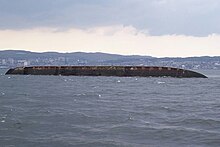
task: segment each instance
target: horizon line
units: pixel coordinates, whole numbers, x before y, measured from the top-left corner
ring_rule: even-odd
[[[67,52],[51,51],[34,51],[23,49],[0,49],[0,53],[2,51],[21,51],[35,53],[42,53],[40,54],[47,53],[55,53],[64,54],[79,53],[95,54],[99,53],[104,54],[114,55],[125,56],[136,56],[145,57],[160,58],[194,58],[209,57],[220,57],[220,55],[218,56],[202,55],[204,56],[186,56],[188,57],[173,56],[174,57],[170,56],[158,57],[150,55],[142,55],[134,54],[130,55],[129,53],[129,55],[123,54],[112,53],[104,52],[87,52],[79,51],[71,52]]]

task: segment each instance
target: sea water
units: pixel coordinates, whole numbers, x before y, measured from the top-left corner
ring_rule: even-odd
[[[182,146],[220,146],[220,70],[202,72],[208,74],[209,79],[195,78],[186,79],[176,78],[154,78],[132,77],[93,77],[61,76],[41,76],[19,75],[3,75],[7,70],[0,70],[0,147],[70,147],[74,146],[85,147],[128,147],[163,146],[173,147]]]

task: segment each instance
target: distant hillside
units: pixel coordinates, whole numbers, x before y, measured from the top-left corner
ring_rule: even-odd
[[[176,58],[159,58],[148,56],[137,56],[139,55],[127,56],[114,54],[100,53],[99,52],[95,53],[87,53],[81,52],[67,53],[49,52],[39,53],[20,50],[7,50],[3,51],[0,51],[0,68],[6,67],[6,68],[10,67],[21,66],[27,66],[40,65],[38,66],[47,65],[134,65],[157,66],[168,66],[181,68],[194,69],[220,69],[220,56],[212,57],[207,56],[201,57]]]
[[[93,61],[102,61],[115,60],[126,59],[133,58],[131,59],[138,58],[143,58],[143,56],[136,56],[138,55],[132,56],[126,56],[114,54],[100,53],[101,52],[91,53],[78,52],[68,53],[49,52],[47,52],[39,53],[27,51],[19,50],[7,50],[3,51],[0,51],[0,59],[5,58],[12,58],[17,60],[28,59],[48,58],[55,58],[62,57],[82,60]],[[144,56],[144,58],[153,58],[149,56],[148,56]]]

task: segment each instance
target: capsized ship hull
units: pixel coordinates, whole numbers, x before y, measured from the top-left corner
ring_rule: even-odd
[[[207,78],[206,76],[200,73],[188,70],[177,68],[167,67],[145,66],[33,66],[31,67],[18,67],[10,69],[5,73],[7,74],[22,75],[53,75],[74,76],[111,76],[130,77],[134,76],[145,77],[166,77],[187,78]]]

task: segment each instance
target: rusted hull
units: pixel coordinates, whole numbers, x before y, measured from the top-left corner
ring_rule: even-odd
[[[207,78],[206,76],[200,73],[188,70],[176,68],[166,67],[141,66],[33,66],[31,67],[19,67],[11,69],[8,70],[6,74],[30,75],[53,75],[74,76],[111,76],[130,77],[134,76],[147,77],[167,77],[188,78]]]

